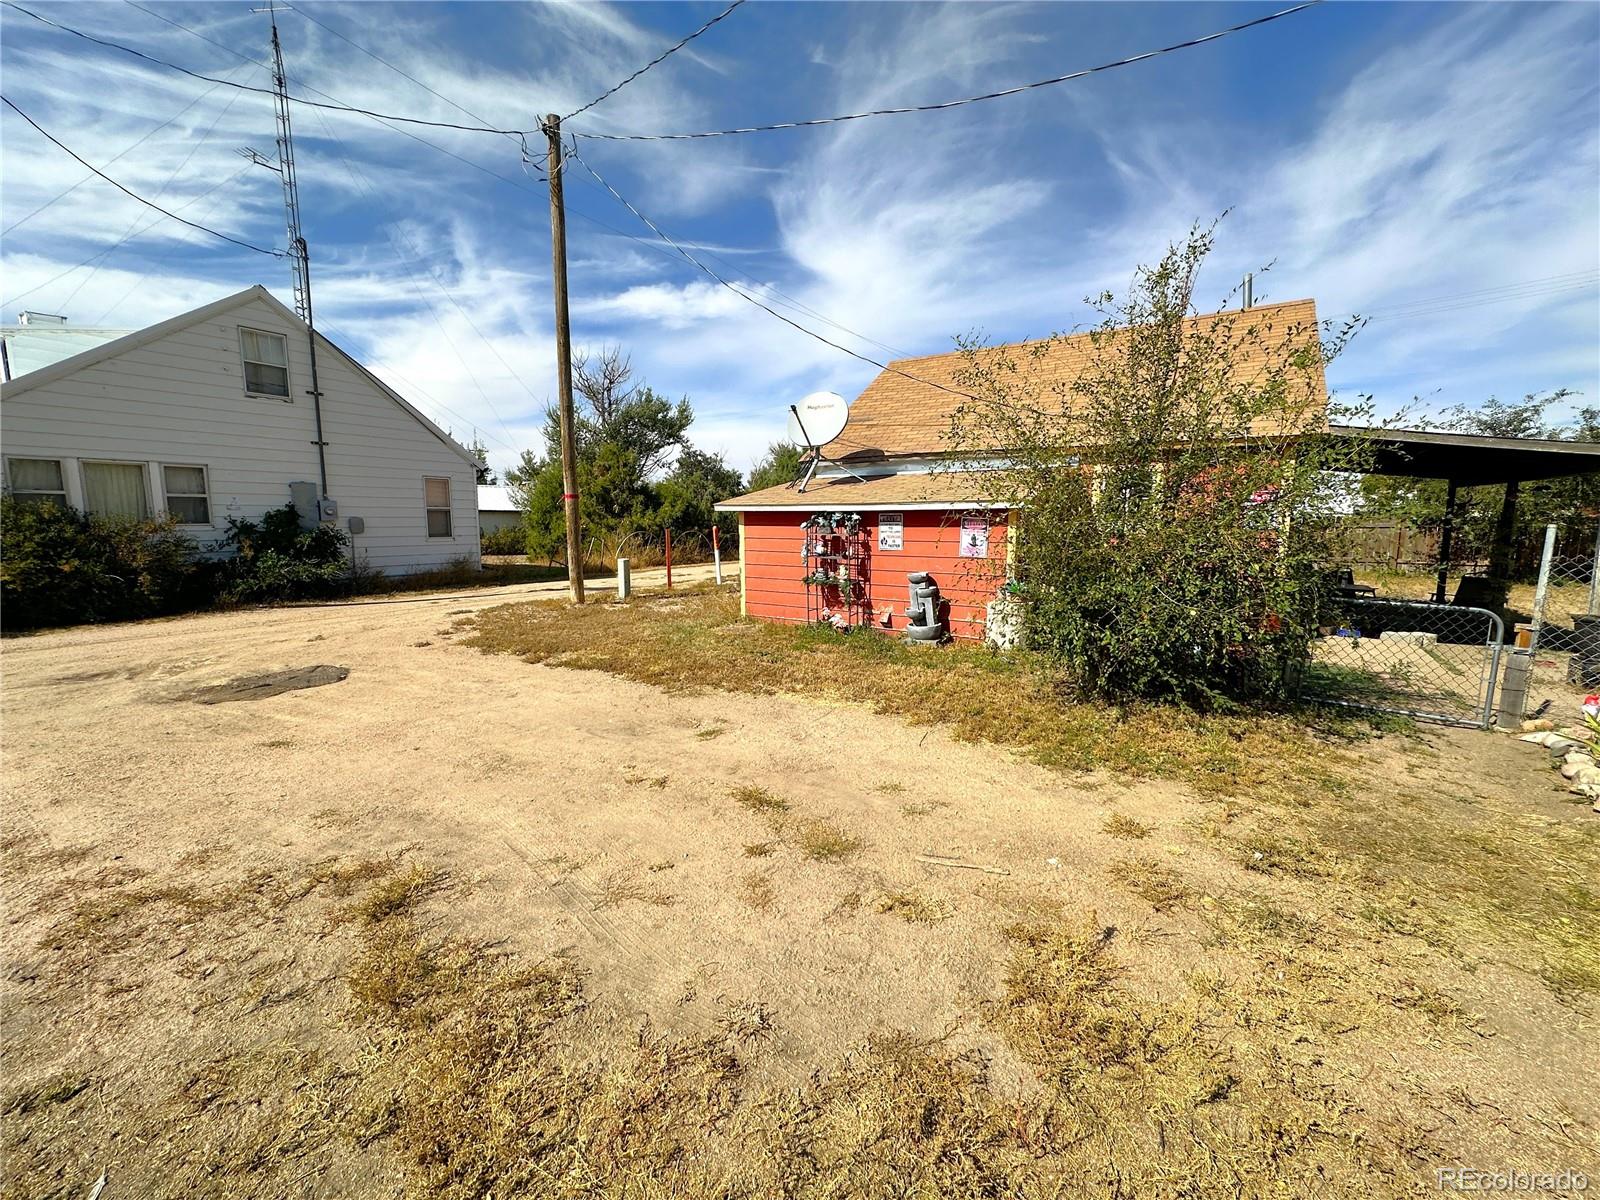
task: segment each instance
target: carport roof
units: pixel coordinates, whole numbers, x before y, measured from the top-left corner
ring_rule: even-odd
[[[1461,486],[1476,486],[1600,472],[1600,443],[1545,439],[1497,437],[1449,432],[1330,425],[1330,432],[1336,436],[1371,441],[1375,459],[1364,473],[1452,480]]]

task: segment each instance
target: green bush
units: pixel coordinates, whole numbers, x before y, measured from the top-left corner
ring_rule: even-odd
[[[527,550],[527,529],[521,523],[490,531],[486,530],[481,533],[481,552],[486,555],[512,556],[525,554]]]
[[[196,543],[177,531],[170,517],[143,521],[100,518],[52,504],[24,503],[0,496],[0,596],[5,627],[13,630],[57,625],[134,619],[180,611],[207,602],[212,570],[198,560]]]
[[[259,522],[230,518],[224,542],[235,554],[223,567],[219,599],[231,602],[284,600],[325,597],[345,590],[351,567],[346,551],[350,537],[332,526],[301,527],[298,512],[291,503],[265,513]]]

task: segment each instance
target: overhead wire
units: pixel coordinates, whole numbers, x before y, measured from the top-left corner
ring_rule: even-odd
[[[202,100],[216,90],[219,85],[213,85],[192,99],[171,117],[150,129],[106,162],[106,167],[118,161],[142,145],[157,133],[173,124]],[[66,197],[97,176],[91,173],[84,176],[10,225],[0,229],[0,236],[6,236]]]
[[[623,206],[684,258],[724,288],[796,330],[857,360],[911,380],[966,399],[978,399],[970,394],[931,380],[924,379],[835,342],[772,308],[755,297],[730,283],[698,259],[624,197],[583,158],[574,144],[566,152],[576,161]]]
[[[1324,0],[1307,1],[1203,36],[1069,73],[1017,86],[941,102],[883,108],[826,117],[699,132],[648,134],[589,133],[574,131],[576,135],[594,140],[630,141],[684,140],[730,136],[820,126],[877,117],[939,111],[995,100],[1079,79],[1201,45],[1276,21],[1319,5]]]
[[[508,438],[515,439],[494,404],[459,348],[449,334],[404,257],[404,252],[388,227],[383,230],[399,256],[398,260],[409,276],[424,310],[429,313],[493,416]],[[440,293],[455,307],[478,337],[518,384],[537,403],[538,399],[499,353],[492,343],[452,295],[402,230],[396,227],[394,231],[405,241],[415,261],[432,275]],[[342,142],[337,139],[319,113],[319,120],[353,182],[376,204],[378,198],[364,172],[351,161]]]
[[[44,137],[83,166],[136,201],[186,226],[245,249],[272,257],[281,258],[286,257],[286,250],[262,247],[181,217],[145,198],[103,172],[52,135],[8,97],[0,95],[0,100]]]
[[[159,218],[152,218],[140,229],[142,214],[136,214],[122,237],[104,251],[92,269],[59,304],[60,311],[67,311],[72,301],[95,276],[108,258],[134,237],[155,226]],[[188,153],[167,177],[154,196],[158,199],[164,196],[199,150],[209,139],[217,127],[231,110],[242,94],[235,92],[199,138],[191,139]],[[236,172],[232,178],[237,179],[243,172]],[[121,304],[120,299],[113,309]]]
[[[96,250],[93,254],[29,289],[10,298],[0,302],[0,307],[7,308],[57,282],[101,257],[106,251]],[[205,191],[175,207],[175,211],[182,211],[195,205],[236,180],[251,168],[251,164],[246,164],[233,175],[221,180]]]
[[[274,90],[241,83],[235,83],[199,72],[112,40],[95,36],[32,11],[10,0],[0,0],[4,4],[42,23],[98,45],[117,50],[199,80],[271,96],[276,94]],[[301,96],[289,96],[290,101],[309,107],[353,113],[378,119],[467,132],[478,132],[517,136],[534,133],[538,131],[494,127],[487,125],[470,125],[385,113],[353,105],[315,101]]]
[[[746,0],[733,0],[728,6],[694,31],[670,47],[658,56],[606,91],[586,104],[566,115],[562,120],[568,120],[593,108],[635,80],[720,22],[743,4]]]

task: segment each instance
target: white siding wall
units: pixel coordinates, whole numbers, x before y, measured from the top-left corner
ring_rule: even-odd
[[[160,464],[205,465],[209,479],[212,525],[185,529],[200,542],[221,538],[228,517],[254,518],[289,501],[289,483],[318,479],[309,359],[304,328],[259,298],[55,381],[0,399],[0,447],[5,457],[63,458],[70,503],[82,504],[81,460],[104,459],[145,462],[153,512],[164,510]],[[475,471],[469,463],[324,343],[318,354],[329,495],[339,503],[339,528],[347,528],[350,516],[364,519],[365,532],[353,536],[354,552],[389,574],[426,569],[463,557],[479,561]],[[291,401],[245,395],[239,343],[240,325],[288,336]],[[451,479],[452,537],[428,538],[424,501],[424,477]]]

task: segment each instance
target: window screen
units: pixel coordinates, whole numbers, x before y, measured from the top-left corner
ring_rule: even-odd
[[[144,519],[150,516],[144,466],[138,463],[86,462],[83,467],[85,508],[90,513],[101,516]]]
[[[66,508],[66,497],[62,467],[59,460],[13,458],[8,461],[8,482],[11,493],[16,500],[32,503],[53,503]]]
[[[209,504],[206,470],[203,466],[169,466],[163,468],[166,509],[179,524],[192,525],[210,525]]]
[[[425,478],[425,502],[427,525],[427,537],[452,537],[450,480],[446,478]]]
[[[241,328],[241,345],[247,392],[286,398],[290,397],[288,376],[287,339],[282,335]]]

